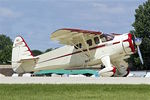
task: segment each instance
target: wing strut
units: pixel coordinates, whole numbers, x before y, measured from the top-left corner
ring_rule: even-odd
[[[91,56],[90,51],[85,39],[84,34],[82,34],[83,44],[84,42],[85,47],[87,50],[88,54],[83,50],[77,46],[76,45],[76,44],[71,41],[72,46],[73,45],[81,51],[87,58],[85,61],[85,64],[83,64],[84,67],[86,63],[88,67],[88,64],[87,63],[91,60]]]
[[[77,46],[72,42],[71,42],[73,46],[74,44],[74,47],[78,48],[87,58],[87,59],[83,65],[84,67],[85,65],[89,60],[89,55],[82,50],[82,49]],[[88,64],[87,65],[88,67]]]
[[[84,36],[83,35],[82,33],[82,38],[85,45],[88,52],[88,57],[91,58],[90,52],[87,44]]]

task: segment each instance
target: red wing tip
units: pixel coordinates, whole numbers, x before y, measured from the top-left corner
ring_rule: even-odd
[[[85,30],[81,29],[73,28],[63,28],[58,30],[68,30],[72,32],[84,33],[88,33],[97,35],[100,34],[98,35],[102,34],[102,32],[96,31]]]

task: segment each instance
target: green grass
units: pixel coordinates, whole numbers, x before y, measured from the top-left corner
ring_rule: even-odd
[[[38,84],[16,85],[5,85],[1,84],[0,87],[0,100],[150,100],[150,85],[46,85]]]

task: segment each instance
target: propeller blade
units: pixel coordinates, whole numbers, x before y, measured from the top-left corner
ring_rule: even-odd
[[[140,58],[141,63],[144,64],[143,59],[141,53],[139,46],[137,46],[138,54]]]
[[[133,33],[135,39],[136,37],[136,36],[134,32]]]
[[[137,38],[134,32],[133,31],[135,45],[137,46],[138,55],[139,55],[141,63],[144,64],[141,52],[139,46],[142,42],[142,39],[141,38]]]

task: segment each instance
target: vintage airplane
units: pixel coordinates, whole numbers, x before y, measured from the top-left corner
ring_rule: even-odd
[[[136,38],[136,37],[129,33],[121,34],[114,34],[116,33],[109,34],[105,34],[101,32],[84,30],[78,29],[65,28],[57,30],[51,34],[51,40],[56,40],[60,42],[58,43],[65,44],[65,46],[59,48],[44,54],[34,57],[30,49],[24,40],[21,36],[16,37],[14,41],[12,53],[12,67],[15,72],[20,73],[34,72],[42,70],[57,69],[74,69],[87,68],[85,69],[91,68],[95,68],[95,67],[99,68],[99,74],[104,77],[118,76],[119,77],[127,76],[129,73],[128,66],[123,66],[119,63],[125,60],[129,55],[135,53],[135,47],[137,47],[141,62],[143,63],[142,55],[141,55],[139,47],[142,41],[140,38]],[[100,67],[103,66],[103,68]]]

